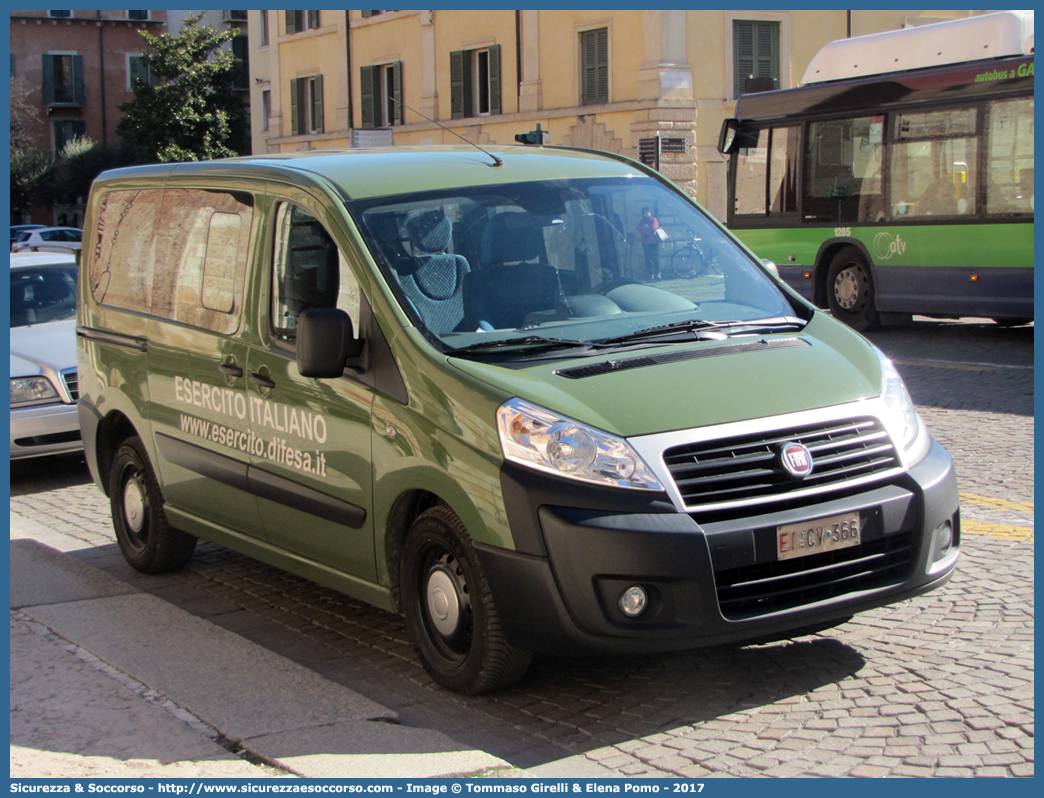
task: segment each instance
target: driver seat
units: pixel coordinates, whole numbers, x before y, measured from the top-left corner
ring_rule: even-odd
[[[543,228],[539,221],[527,213],[511,212],[493,216],[482,235],[483,269],[465,276],[463,289],[468,329],[477,329],[484,322],[496,329],[515,329],[523,326],[528,314],[555,309],[561,293],[557,270],[545,260]]]

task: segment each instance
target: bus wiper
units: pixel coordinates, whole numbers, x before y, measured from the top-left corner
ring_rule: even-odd
[[[590,344],[585,341],[551,338],[539,336],[527,336],[520,338],[482,341],[462,347],[448,350],[444,354],[455,355],[488,351],[510,348],[530,348],[544,350],[582,347],[589,350]]]
[[[802,329],[807,322],[797,317],[782,316],[778,317],[753,320],[737,320],[716,322],[697,319],[684,321],[642,329],[624,336],[600,340],[594,343],[599,347],[615,345],[653,339],[672,339],[681,334],[690,334],[695,341],[703,338],[702,333],[713,332],[727,334],[734,332],[754,333],[759,332],[774,332],[791,329]],[[705,339],[720,338],[721,334],[707,337]]]

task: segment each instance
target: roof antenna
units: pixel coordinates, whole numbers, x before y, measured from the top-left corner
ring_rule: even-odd
[[[422,113],[408,106],[399,99],[392,97],[393,101],[397,103],[407,110],[417,114],[426,120],[453,134],[470,145],[478,149],[494,161],[492,166],[497,167],[503,166],[503,160],[499,157],[491,153],[476,143],[469,140],[468,139]]]

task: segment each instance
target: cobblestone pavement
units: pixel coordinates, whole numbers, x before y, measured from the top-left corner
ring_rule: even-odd
[[[518,685],[491,695],[465,698],[435,688],[410,649],[401,618],[202,541],[187,570],[163,577],[145,577],[127,568],[114,545],[107,501],[91,484],[12,497],[12,510],[91,543],[78,557],[345,684],[399,712],[405,722],[437,729],[525,768],[573,755],[613,776],[1033,776],[1033,451],[1032,372],[1018,369],[967,369],[898,362],[928,427],[955,457],[962,494],[963,552],[956,576],[944,587],[914,600],[866,613],[829,632],[772,644],[630,658],[542,659]]]

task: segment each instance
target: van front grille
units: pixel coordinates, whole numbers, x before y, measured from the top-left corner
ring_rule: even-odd
[[[685,444],[667,449],[662,457],[687,508],[695,510],[703,506],[729,504],[757,504],[784,497],[794,491],[815,492],[844,487],[855,479],[864,482],[902,467],[897,452],[882,424],[875,418],[865,417],[775,430],[731,438]],[[779,454],[781,447],[790,442],[802,443],[812,455],[812,471],[807,477],[795,478],[783,467]]]
[[[715,576],[719,608],[724,618],[731,620],[746,619],[840,597],[856,591],[869,590],[900,583],[907,579],[912,571],[915,555],[913,533],[905,532],[866,542],[856,547],[794,559],[765,563],[716,572]]]

